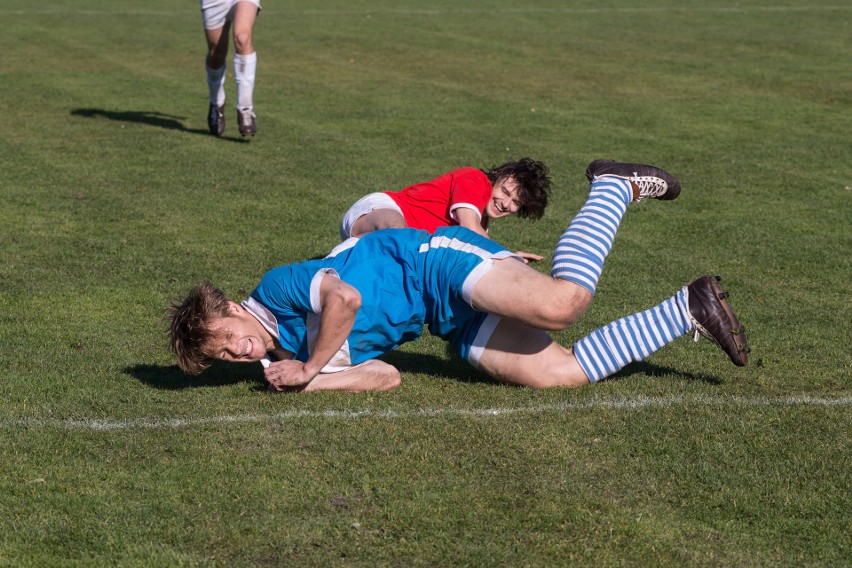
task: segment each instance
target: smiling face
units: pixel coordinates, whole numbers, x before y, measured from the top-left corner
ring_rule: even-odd
[[[517,181],[512,177],[504,177],[497,180],[493,187],[492,197],[487,204],[484,212],[488,218],[495,219],[512,215],[516,213],[522,205],[519,196],[519,189]]]
[[[217,320],[211,327],[215,337],[205,347],[205,351],[210,358],[231,362],[256,362],[266,356],[266,352],[274,348],[274,341],[270,333],[262,326],[258,320],[239,305],[233,303],[232,310],[233,315]]]

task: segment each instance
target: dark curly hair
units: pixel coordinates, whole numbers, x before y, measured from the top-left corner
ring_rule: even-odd
[[[549,169],[545,164],[528,157],[524,157],[518,160],[506,163],[483,171],[493,185],[503,178],[509,177],[515,179],[518,185],[518,198],[522,204],[516,214],[520,217],[535,220],[540,219],[543,215],[549,199],[551,181],[549,177]]]
[[[223,292],[208,282],[199,282],[192,287],[186,299],[182,302],[174,301],[166,309],[167,316],[170,320],[170,346],[177,358],[178,366],[185,372],[194,376],[210,366],[210,357],[205,350],[215,335],[212,325],[216,319],[229,316],[229,301]]]

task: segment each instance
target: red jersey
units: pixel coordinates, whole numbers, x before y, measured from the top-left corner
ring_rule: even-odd
[[[454,211],[459,208],[468,208],[477,212],[480,219],[493,191],[492,185],[485,173],[475,168],[465,167],[448,172],[430,181],[413,185],[399,192],[385,192],[401,209],[409,227],[434,232],[438,227],[459,225]]]

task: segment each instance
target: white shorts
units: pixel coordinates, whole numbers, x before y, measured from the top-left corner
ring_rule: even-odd
[[[392,209],[404,216],[402,211],[393,199],[385,193],[372,193],[363,197],[354,203],[344,215],[340,227],[340,232],[341,242],[351,237],[351,231],[356,221],[361,217],[371,212],[376,209]]]
[[[257,6],[258,12],[261,9],[260,0],[200,0],[204,29],[207,30],[213,30],[221,28],[228,22],[233,21],[233,15],[237,3],[241,1],[247,1]]]

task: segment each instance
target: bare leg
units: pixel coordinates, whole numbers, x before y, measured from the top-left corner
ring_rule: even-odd
[[[226,71],[226,59],[229,44],[228,33],[230,29],[230,23],[226,23],[223,27],[205,31],[208,50],[205,59],[206,77],[210,106],[208,110],[208,126],[211,133],[215,136],[222,136],[225,129],[225,119],[222,110],[226,97],[224,87]]]
[[[504,318],[497,326],[479,360],[479,368],[501,382],[534,388],[565,387],[575,387],[589,384],[589,380],[574,356],[573,351],[558,344],[545,332]]]
[[[374,209],[369,213],[362,216],[353,224],[351,232],[351,237],[358,237],[377,230],[388,228],[405,228],[408,226],[403,216],[398,212],[392,209]]]
[[[592,293],[584,287],[572,282],[546,275],[514,259],[495,260],[494,267],[479,280],[472,291],[472,304],[477,310],[513,319],[535,328],[554,331],[564,329],[572,324],[582,315],[592,299]]]
[[[258,11],[256,6],[251,2],[238,2],[235,8],[233,20],[234,28],[234,38],[235,52],[240,55],[247,55],[255,52],[252,40],[253,29]]]
[[[221,69],[225,64],[229,46],[229,33],[231,25],[229,21],[221,28],[210,30],[205,30],[205,34],[208,47],[207,60],[206,59],[207,66],[211,69]]]

